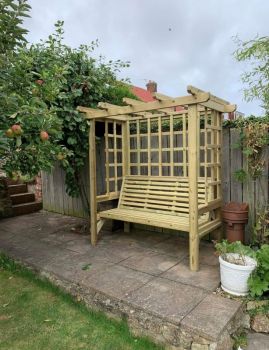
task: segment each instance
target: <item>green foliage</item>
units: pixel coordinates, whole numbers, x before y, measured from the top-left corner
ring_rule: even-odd
[[[1,0],[0,5],[0,52],[1,60],[6,58],[1,55],[3,55],[12,52],[18,47],[24,45],[26,41],[25,36],[28,31],[21,26],[25,17],[29,17],[28,13],[31,7],[27,4],[27,0]]]
[[[77,49],[73,49],[63,43],[63,22],[59,21],[55,26],[55,33],[49,36],[47,40],[34,45],[27,45],[17,49],[9,59],[1,62],[0,81],[0,130],[4,140],[0,148],[1,156],[4,160],[3,167],[9,175],[16,173],[22,176],[28,175],[33,178],[40,170],[50,171],[58,159],[66,174],[66,187],[68,195],[75,196],[86,194],[80,176],[81,170],[85,165],[88,154],[88,125],[83,114],[79,113],[76,108],[80,105],[95,108],[99,100],[122,105],[122,97],[133,97],[127,84],[117,81],[117,73],[123,68],[130,65],[119,60],[105,63],[103,58],[95,59],[90,56],[99,42],[92,42],[90,46],[82,45]],[[14,135],[10,138],[4,137],[5,131],[15,124],[20,126],[23,131],[22,135]],[[43,141],[40,136],[40,131],[46,131],[50,139]],[[84,195],[85,205],[87,207],[87,195]]]
[[[240,169],[234,172],[234,177],[238,182],[242,182],[242,183],[246,181],[247,180],[247,176],[248,176],[245,170],[244,169]]]
[[[261,247],[256,253],[256,259],[258,263],[258,267],[257,268],[251,275],[248,281],[248,284],[250,289],[250,293],[252,297],[260,297],[268,293],[269,289],[269,244],[265,244],[261,246]]]
[[[265,244],[265,243],[269,244],[269,205],[265,206],[264,206],[257,211],[255,224],[254,227],[254,235],[253,240],[255,244],[260,244],[258,245]]]
[[[245,99],[248,101],[255,99],[261,100],[266,111],[269,112],[269,36],[263,37],[257,37],[252,40],[244,42],[236,38],[236,43],[238,44],[238,48],[234,54],[236,59],[241,62],[246,62],[250,63],[251,69],[250,71],[246,72],[242,75],[242,81],[249,87],[245,89]]]
[[[252,317],[258,314],[262,314],[267,315],[269,312],[269,300],[267,299],[268,300],[263,300],[261,301],[265,303],[260,304],[256,304],[258,305],[252,309],[248,310],[248,314]]]
[[[242,149],[242,151],[245,156],[247,161],[247,165],[246,169],[238,169],[234,175],[236,179],[241,182],[246,181],[248,176],[252,179],[256,179],[260,177],[263,173],[265,164],[265,150],[269,143],[269,117],[261,118],[256,118],[250,117],[248,118],[241,118],[237,120],[236,124],[233,124],[233,128],[235,126],[240,129],[240,138],[238,143],[234,145],[234,147]]]
[[[238,350],[239,348],[243,348],[247,347],[248,343],[247,336],[247,334],[245,330],[240,329],[235,333],[237,334],[232,335],[233,343],[234,341],[233,348],[234,350]]]
[[[226,240],[222,240],[224,241],[218,242],[215,244],[215,248],[218,255],[220,255],[225,258],[225,255],[229,253],[236,253],[240,255],[241,256],[248,256],[254,258],[256,257],[256,253],[251,247],[244,245],[239,241],[233,242],[231,243]]]

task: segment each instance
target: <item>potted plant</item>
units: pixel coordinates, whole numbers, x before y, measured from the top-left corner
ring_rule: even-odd
[[[221,287],[224,291],[237,296],[245,296],[249,293],[248,279],[252,272],[256,269],[257,265],[255,258],[255,252],[249,247],[244,245],[239,241],[230,243],[226,240],[215,244],[216,251],[219,256],[220,268],[221,283]]]

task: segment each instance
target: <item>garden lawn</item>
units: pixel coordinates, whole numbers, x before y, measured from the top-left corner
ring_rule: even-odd
[[[157,350],[162,348],[145,339],[133,337],[130,333],[126,323],[110,320],[103,314],[90,311],[83,305],[48,282],[40,279],[31,272],[15,264],[5,257],[0,256],[0,350],[33,350],[52,349],[77,350],[81,349],[102,350],[139,349]]]

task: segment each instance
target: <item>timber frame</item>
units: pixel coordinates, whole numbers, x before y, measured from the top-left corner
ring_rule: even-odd
[[[222,125],[223,113],[236,111],[236,105],[230,104],[226,101],[192,86],[187,86],[188,96],[173,98],[155,93],[156,102],[145,102],[124,98],[125,106],[118,106],[105,103],[98,103],[98,110],[80,106],[78,110],[84,113],[90,124],[89,132],[90,220],[91,244],[96,245],[99,233],[106,219],[114,219],[124,221],[125,231],[129,231],[131,222],[189,232],[190,269],[196,272],[199,268],[199,242],[201,237],[221,227],[221,159]],[[96,125],[103,124],[105,161],[105,193],[97,194],[96,163]],[[99,203],[119,198],[119,208],[98,212]]]

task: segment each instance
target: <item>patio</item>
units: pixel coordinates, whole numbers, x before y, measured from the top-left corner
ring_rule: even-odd
[[[89,245],[89,237],[78,232],[83,220],[42,211],[37,213],[7,219],[0,221],[0,250],[12,257],[31,267],[85,302],[92,308],[101,310],[114,317],[124,317],[133,331],[138,334],[148,335],[158,342],[167,344],[176,349],[230,349],[230,334],[240,326],[241,306],[239,302],[218,296],[214,292],[219,285],[219,270],[218,261],[211,243],[202,240],[200,247],[200,272],[190,272],[188,265],[188,239],[177,235],[135,229],[130,233],[124,233],[120,230],[114,232],[102,231],[102,238],[96,247]]]

